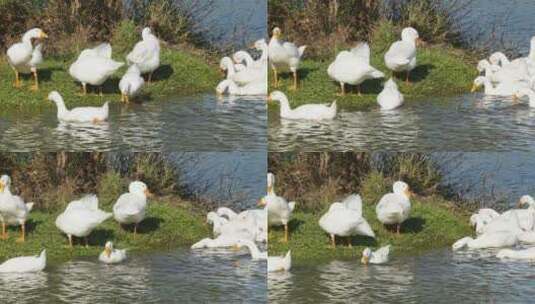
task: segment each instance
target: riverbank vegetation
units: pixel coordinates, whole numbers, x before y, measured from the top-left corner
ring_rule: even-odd
[[[190,245],[210,233],[209,227],[205,222],[204,215],[208,206],[194,198],[190,191],[180,183],[180,172],[174,167],[160,154],[135,154],[131,153],[117,154],[91,153],[37,153],[33,154],[5,153],[0,155],[2,174],[9,174],[12,179],[12,192],[20,196],[27,202],[33,201],[35,204],[27,223],[26,243],[16,243],[20,228],[14,226],[9,229],[10,238],[0,245],[0,261],[14,256],[37,254],[43,247],[47,249],[49,260],[57,262],[80,256],[97,256],[107,240],[112,240],[118,248],[128,248],[130,252],[142,252],[151,250],[172,248],[184,245]],[[77,240],[74,249],[68,248],[67,238],[55,225],[55,219],[62,212],[69,202],[89,193],[96,193],[99,199],[99,207],[105,211],[112,212],[112,206],[121,194],[127,192],[129,182],[135,180],[143,180],[155,197],[149,198],[149,207],[145,220],[140,224],[137,237],[134,237],[131,231],[122,228],[111,218],[94,230],[89,237],[90,248],[84,248],[82,240]]]
[[[401,91],[408,102],[436,96],[445,96],[467,92],[473,79],[478,75],[475,67],[475,52],[463,38],[460,29],[470,0],[456,0],[444,5],[443,1],[431,0],[403,1],[342,1],[332,0],[302,1],[293,1],[270,1],[269,29],[279,26],[285,35],[285,39],[307,46],[299,74],[301,81],[298,91],[290,91],[291,75],[283,72],[281,85],[276,89],[270,81],[270,90],[280,89],[288,94],[291,104],[295,106],[306,103],[325,103],[336,99],[341,108],[353,110],[363,110],[375,107],[376,98],[382,89],[382,83],[388,79],[391,74],[384,64],[384,55],[393,42],[400,39],[401,29],[408,26],[415,27],[426,44],[418,49],[418,66],[411,74],[412,85],[404,84],[404,75],[395,75]],[[327,74],[327,67],[335,58],[338,52],[352,47],[359,41],[366,41],[371,45],[371,64],[386,74],[386,79],[365,82],[362,88],[363,96],[359,97],[353,92],[343,97],[335,96],[339,91],[339,84],[332,81]]]
[[[104,98],[94,94],[79,97],[80,87],[68,73],[69,65],[74,62],[80,51],[104,41],[112,43],[114,60],[125,62],[125,56],[140,39],[142,27],[149,26],[162,42],[161,65],[154,75],[154,82],[144,87],[144,99],[160,98],[172,94],[186,95],[209,91],[214,87],[220,77],[215,64],[217,49],[206,39],[202,30],[198,29],[193,16],[204,16],[210,13],[211,1],[194,1],[180,5],[172,1],[133,1],[125,2],[120,0],[108,1],[37,1],[25,0],[21,1],[5,0],[0,3],[0,25],[3,29],[0,38],[2,55],[12,43],[19,41],[22,34],[31,27],[39,26],[50,36],[44,43],[44,64],[39,68],[40,84],[40,92],[29,92],[29,87],[32,81],[28,75],[25,79],[25,85],[20,89],[13,88],[14,75],[4,55],[0,59],[0,98],[4,105],[28,110],[46,106],[53,106],[53,103],[44,101],[50,90],[57,90],[63,95],[67,105],[101,104],[105,101],[120,102],[118,82],[128,67],[123,67],[104,84]]]
[[[454,241],[471,233],[467,211],[458,207],[452,199],[446,195],[447,189],[441,189],[441,176],[427,155],[419,154],[319,153],[270,154],[269,163],[270,171],[276,175],[276,193],[296,202],[296,210],[290,223],[290,239],[288,243],[282,243],[283,229],[271,228],[269,234],[269,253],[280,254],[291,248],[293,258],[304,262],[317,259],[332,258],[351,258],[360,257],[363,249],[368,246],[375,248],[389,244],[392,245],[392,254],[399,255],[413,254],[432,249],[451,245]],[[330,239],[318,224],[319,219],[328,209],[331,203],[342,199],[352,193],[359,193],[363,200],[363,214],[376,234],[376,239],[358,236],[351,238],[352,248],[348,248],[344,240],[340,238],[336,249],[330,248]],[[415,195],[411,200],[412,207],[410,218],[402,225],[401,236],[386,228],[376,219],[375,206],[383,195],[392,191],[392,183],[397,180],[402,180],[408,183]]]

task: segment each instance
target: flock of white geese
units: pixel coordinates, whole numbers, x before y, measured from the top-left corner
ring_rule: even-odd
[[[372,79],[384,78],[386,74],[370,65],[370,46],[366,43],[359,43],[353,49],[341,51],[327,69],[329,77],[340,84],[340,95],[346,95],[346,85],[355,85],[358,89],[358,95],[361,96],[360,85],[367,80]],[[406,72],[406,82],[409,83],[410,73],[417,65],[417,47],[420,41],[418,32],[412,26],[402,30],[400,40],[393,43],[385,54],[384,59],[385,65],[393,72]],[[297,47],[294,43],[281,41],[281,32],[280,28],[274,28],[268,49],[269,56],[274,75],[274,84],[276,88],[279,84],[278,77],[278,67],[287,66],[294,75],[294,83],[292,89],[297,90],[297,71],[306,46]],[[285,94],[280,91],[273,91],[267,100],[279,101],[280,105],[280,117],[286,119],[319,120],[331,120],[335,118],[337,113],[336,101],[330,104],[305,104],[293,109],[289,106],[289,102]],[[377,97],[377,102],[382,110],[392,110],[402,106],[404,98],[392,76],[384,85],[383,89]]]
[[[88,247],[88,237],[92,231],[105,221],[112,217],[121,225],[134,225],[133,236],[136,237],[138,225],[145,219],[148,203],[147,198],[151,195],[146,184],[140,181],[134,181],[129,184],[128,192],[121,194],[113,206],[112,213],[100,210],[97,195],[90,194],[69,203],[61,214],[56,217],[55,226],[68,237],[69,247],[73,248],[73,237],[85,239],[85,246]],[[2,232],[1,239],[5,241],[8,237],[6,227],[10,225],[18,225],[21,229],[21,235],[17,242],[25,242],[26,232],[26,222],[34,204],[25,202],[20,196],[12,194],[10,189],[11,181],[9,175],[1,175],[0,180],[0,220],[2,224]],[[42,271],[46,266],[46,251],[44,250],[37,256],[18,257],[10,259],[0,265],[0,272],[33,272]],[[119,263],[126,259],[126,249],[116,249],[111,241],[107,241],[102,252],[99,257],[100,261],[107,264]]]
[[[328,210],[319,220],[319,225],[330,237],[332,247],[336,247],[336,238],[346,238],[351,247],[351,237],[358,235],[375,238],[375,234],[368,222],[363,216],[362,209],[362,198],[357,194],[351,194],[342,201],[332,203]],[[401,225],[409,218],[411,207],[410,198],[411,194],[408,184],[402,181],[398,181],[393,184],[393,192],[384,195],[376,206],[376,214],[379,221],[385,225],[391,228],[399,234]],[[288,225],[296,206],[295,202],[290,202],[275,193],[275,176],[270,172],[268,176],[267,195],[261,200],[261,204],[266,206],[268,217],[268,225],[273,226],[284,226],[284,242],[288,242],[289,236],[289,230]],[[390,244],[373,251],[369,248],[364,249],[361,260],[362,264],[382,264],[389,261]],[[277,263],[271,264],[268,260],[268,271],[288,271],[291,266],[290,250],[284,257],[277,257]]]
[[[517,99],[527,96],[528,98],[530,107],[535,107],[535,36],[530,40],[530,51],[528,56],[518,58],[511,60],[502,52],[495,52],[487,59],[480,60],[477,66],[477,70],[482,74],[474,80],[472,91],[473,93],[480,87],[484,87],[484,95],[510,97]]]
[[[499,248],[531,245],[535,245],[535,201],[530,195],[524,195],[519,200],[516,208],[511,209],[501,213],[489,208],[480,209],[470,217],[470,224],[475,227],[476,238],[467,236],[459,240],[452,245],[454,251],[460,250],[466,248],[473,250],[492,248]],[[535,260],[535,247],[531,247],[526,249],[513,249],[509,248],[500,250],[497,252],[496,256],[501,259]]]
[[[143,29],[141,34],[142,38],[126,56],[126,62],[130,66],[120,80],[118,87],[123,102],[129,102],[130,98],[138,95],[145,84],[142,74],[147,74],[147,82],[150,83],[154,72],[160,65],[160,43],[157,37],[152,33],[149,27]],[[87,92],[87,85],[97,86],[102,96],[102,86],[108,78],[125,64],[122,62],[118,62],[112,59],[112,46],[108,43],[103,43],[95,47],[83,50],[69,68],[69,73],[73,79],[80,83],[84,96]],[[10,46],[7,51],[7,60],[15,74],[14,87],[19,88],[23,85],[19,74],[33,73],[34,84],[30,89],[39,90],[38,68],[43,64],[42,43],[34,44],[34,40],[42,40],[48,38],[47,34],[40,28],[33,28],[23,35],[21,41]],[[59,92],[53,90],[47,98],[56,104],[58,120],[65,122],[96,123],[107,120],[109,112],[108,102],[101,107],[79,107],[70,110],[66,108],[64,101]]]

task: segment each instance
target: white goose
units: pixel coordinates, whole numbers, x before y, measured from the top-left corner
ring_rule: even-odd
[[[306,46],[297,47],[294,43],[280,41],[281,33],[282,35],[280,28],[276,27],[273,30],[271,39],[268,46],[268,54],[274,74],[274,84],[276,88],[278,85],[278,75],[277,68],[281,66],[288,66],[293,75],[294,80],[293,89],[297,89],[297,84],[298,80],[297,71],[302,56],[306,48]]]
[[[491,64],[488,60],[484,59],[478,62],[477,69],[480,72],[484,72],[484,76],[488,78],[492,83],[496,83],[516,81],[521,81],[525,78],[511,69],[503,68],[500,66],[495,64]]]
[[[96,124],[107,120],[109,113],[109,105],[106,101],[102,107],[79,107],[68,110],[65,105],[64,101],[61,95],[56,91],[52,91],[48,96],[48,100],[52,101],[56,104],[57,110],[57,117],[59,121],[64,122],[88,123],[92,123]]]
[[[345,84],[357,85],[358,91],[358,95],[361,96],[360,84],[369,79],[384,78],[384,73],[383,73],[370,65],[370,49],[368,43],[360,43],[349,51],[341,51],[337,56],[334,62],[330,64],[327,71],[329,76],[334,80],[340,83],[341,90],[341,94],[345,96]]]
[[[530,70],[534,70],[532,66],[530,66],[530,61],[526,58],[518,58],[512,61],[509,60],[506,55],[501,52],[494,52],[489,58],[490,63],[501,67],[500,71],[502,71],[510,77],[509,80],[515,80],[519,81],[524,80],[529,80],[530,76]]]
[[[386,66],[391,70],[395,72],[406,72],[406,81],[408,84],[410,71],[416,67],[417,62],[416,57],[417,49],[417,45],[419,41],[419,34],[413,27],[407,27],[402,30],[401,37],[401,41],[397,41],[392,44],[387,52],[385,53],[384,58]]]
[[[214,248],[226,248],[233,247],[237,246],[237,242],[242,237],[239,235],[224,235],[222,234],[220,235],[214,239],[210,238],[205,238],[199,241],[191,246],[191,249]]]
[[[86,195],[79,200],[71,202],[66,208],[56,219],[56,227],[67,235],[68,237],[70,247],[73,247],[73,242],[72,238],[73,236],[85,239],[85,244],[88,248],[88,241],[87,236],[100,224],[111,217],[112,213],[105,212],[99,209],[98,204],[98,199],[96,195]]]
[[[39,272],[43,270],[46,266],[46,250],[42,250],[39,256],[32,256],[16,257],[8,260],[0,264],[0,273],[26,273]]]
[[[400,232],[400,226],[409,216],[411,208],[410,198],[411,194],[408,184],[402,181],[398,181],[393,184],[393,193],[389,193],[383,196],[376,207],[376,212],[378,220],[385,225],[396,225],[398,235]]]
[[[146,184],[140,181],[134,181],[129,184],[129,192],[121,195],[113,207],[113,214],[116,221],[123,225],[134,224],[134,237],[136,236],[139,223],[145,218],[147,205],[147,197],[151,195]]]
[[[142,30],[142,40],[135,45],[133,50],[127,55],[126,59],[129,64],[136,64],[142,74],[148,73],[148,83],[150,83],[154,72],[160,65],[160,43],[157,37],[153,35],[150,28],[147,27]]]
[[[272,173],[268,173],[267,176],[267,195],[261,199],[259,204],[262,206],[266,206],[267,210],[268,221],[268,225],[274,226],[278,226],[282,225],[284,228],[284,242],[288,242],[288,224],[290,220],[292,213],[295,208],[295,202],[288,202],[282,197],[275,194],[274,186],[275,182],[275,177]]]
[[[105,249],[104,250],[99,256],[99,261],[104,263],[107,264],[114,264],[122,262],[127,259],[126,253],[126,249],[115,249],[112,242],[111,241],[107,241],[105,245]]]
[[[225,217],[229,220],[235,220],[238,215],[236,212],[231,209],[227,207],[219,207],[216,212],[219,216]]]
[[[478,76],[474,81],[473,86],[471,90],[472,93],[477,91],[479,87],[484,86],[484,92],[486,95],[505,96],[514,96],[515,93],[524,88],[529,88],[529,83],[521,81],[512,81],[502,82],[494,86],[490,80],[490,79],[484,76]]]
[[[218,215],[216,212],[209,212],[207,215],[207,223],[212,224],[213,226],[213,235],[217,237],[221,234],[221,227],[228,223],[228,219]]]
[[[285,94],[279,91],[274,91],[269,95],[268,101],[278,101],[280,104],[280,117],[286,119],[319,120],[331,120],[336,117],[337,109],[336,100],[331,105],[323,104],[306,104],[293,109],[290,108],[289,102]]]
[[[83,94],[87,94],[87,84],[99,87],[100,95],[102,95],[102,84],[120,68],[124,65],[124,63],[115,61],[111,58],[111,45],[104,43],[92,49],[83,50],[75,62],[69,67],[69,74],[76,80],[82,84],[82,90]]]
[[[259,59],[254,62],[254,64],[258,67],[262,67],[267,70],[266,71],[267,73],[268,54],[268,44],[267,44],[265,39],[260,39],[256,41],[255,42],[253,46],[256,50],[261,52],[261,55]]]
[[[320,218],[319,223],[320,227],[330,235],[332,248],[336,247],[335,236],[348,237],[348,245],[351,246],[351,242],[350,237],[356,235],[363,235],[375,238],[375,234],[366,220],[362,217],[362,201],[360,195],[353,194],[345,198],[343,202],[336,202],[331,205],[327,213],[326,213]]]
[[[119,83],[119,87],[121,94],[121,101],[129,103],[129,97],[134,97],[139,94],[144,84],[144,80],[141,76],[141,72],[137,65],[138,64],[134,64],[129,67],[127,71],[121,79]]]
[[[526,96],[528,97],[529,103],[529,107],[534,108],[535,108],[535,93],[532,89],[528,88],[521,88],[514,93],[514,97],[518,98],[522,98]]]
[[[239,239],[236,243],[238,247],[244,246],[247,247],[250,253],[253,260],[264,260],[268,258],[267,252],[261,252],[256,244],[252,241],[243,239]]]
[[[15,79],[14,86],[17,88],[21,87],[22,83],[20,79],[20,73],[27,73],[31,72],[34,76],[35,83],[32,87],[33,90],[37,90],[38,86],[37,65],[42,62],[41,46],[33,48],[32,43],[32,39],[43,39],[48,37],[46,33],[39,28],[33,28],[25,33],[22,37],[22,41],[14,44],[9,47],[6,54],[8,62],[15,74]]]
[[[292,263],[291,256],[291,251],[288,251],[285,256],[269,256],[267,260],[267,264],[268,272],[274,272],[289,271],[291,267]]]
[[[6,229],[6,225],[20,225],[21,229],[21,235],[17,242],[25,242],[25,224],[28,218],[29,214],[33,207],[34,203],[24,203],[21,197],[12,194],[10,190],[11,178],[7,175],[2,175],[0,178],[0,219],[2,222],[2,234],[1,238],[5,240],[8,236]]]
[[[382,110],[391,110],[395,109],[399,107],[403,104],[404,100],[403,94],[399,92],[398,87],[394,80],[391,77],[384,85],[384,87],[380,94],[377,97],[377,101]]]
[[[374,252],[369,248],[365,248],[362,254],[361,263],[366,265],[367,264],[383,264],[388,262],[389,260],[390,245],[389,245],[382,247]]]
[[[508,247],[513,246],[519,241],[514,233],[506,232],[494,232],[492,233],[485,233],[479,236],[475,240],[471,237],[465,237],[457,241],[451,246],[454,251],[467,247],[470,249],[498,248],[503,247]]]
[[[247,84],[242,86],[238,86],[233,80],[229,79],[225,79],[218,84],[216,88],[216,93],[219,95],[224,95],[227,91],[229,95],[242,96],[251,95],[267,95],[267,84],[265,81],[261,81],[251,82]]]
[[[470,222],[471,226],[475,227],[475,230],[477,235],[481,235],[484,231],[485,227],[495,218],[499,217],[500,215],[499,213],[492,209],[488,208],[482,208],[484,209],[479,209],[477,213],[473,214],[470,218]]]
[[[497,258],[504,259],[525,260],[535,260],[535,247],[525,249],[521,250],[503,249],[498,252],[496,256]]]

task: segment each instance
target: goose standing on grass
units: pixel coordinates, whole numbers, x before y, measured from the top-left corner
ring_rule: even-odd
[[[287,202],[287,200],[282,197],[275,194],[274,186],[275,182],[275,175],[271,173],[267,173],[267,195],[261,199],[259,205],[267,207],[268,225],[274,226],[278,226],[282,225],[284,228],[284,242],[288,242],[288,224],[290,220],[292,213],[295,208],[295,202]]]
[[[388,262],[389,260],[390,245],[389,245],[382,247],[374,252],[369,248],[365,248],[362,254],[361,263],[366,265],[367,264],[383,264]]]
[[[409,78],[410,72],[416,67],[417,63],[416,55],[417,51],[417,45],[420,41],[418,32],[413,27],[407,27],[402,30],[401,36],[401,40],[394,42],[384,56],[385,63],[388,68],[394,72],[406,72],[406,82],[409,83]]]
[[[82,94],[87,94],[87,84],[99,87],[99,93],[102,97],[102,86],[104,82],[120,68],[124,65],[124,63],[115,61],[111,58],[111,45],[107,43],[104,43],[92,49],[87,49],[83,50],[75,62],[69,67],[69,74],[76,80],[82,84]]]
[[[32,209],[34,204],[33,202],[28,203],[24,203],[21,197],[12,194],[10,190],[11,178],[7,175],[2,175],[0,178],[0,218],[2,222],[2,234],[1,239],[7,239],[8,235],[6,229],[6,225],[20,225],[21,229],[21,235],[17,242],[24,242],[26,233],[25,224]]]
[[[288,66],[293,75],[293,89],[296,90],[298,81],[297,71],[306,46],[297,47],[294,43],[288,42],[282,42],[280,38],[282,34],[280,28],[276,27],[273,30],[271,39],[268,46],[268,55],[273,70],[275,87],[279,87],[278,73],[277,69],[282,66]]]
[[[382,110],[391,110],[395,109],[399,107],[403,104],[404,100],[403,93],[399,92],[398,87],[393,78],[390,78],[385,84],[383,89],[377,97],[377,101]]]
[[[528,88],[521,88],[521,89],[515,91],[514,97],[519,99],[525,97],[523,96],[527,96],[528,98],[529,103],[529,107],[534,108],[535,108],[535,93],[532,89]]]
[[[87,238],[94,229],[103,222],[110,218],[113,214],[100,210],[98,206],[98,199],[96,195],[86,195],[79,200],[71,202],[66,208],[56,219],[56,227],[68,236],[69,244],[72,249],[73,243],[72,236],[86,239],[85,240],[85,246],[88,247],[88,238]]]
[[[56,104],[57,110],[57,117],[59,121],[64,122],[88,123],[92,123],[96,124],[107,120],[109,113],[109,106],[107,101],[102,107],[79,107],[68,110],[65,105],[64,101],[61,95],[56,91],[52,91],[48,96],[48,100],[52,101]]]
[[[529,83],[521,81],[513,81],[501,82],[494,86],[490,80],[490,79],[484,76],[479,76],[473,81],[473,86],[471,90],[472,93],[476,92],[481,86],[484,86],[484,91],[485,95],[504,96],[513,96],[515,93],[524,88],[529,88]]]
[[[409,216],[411,208],[410,198],[411,194],[408,184],[402,181],[398,181],[393,184],[393,193],[389,193],[383,196],[376,207],[376,212],[378,220],[385,225],[396,225],[397,234],[399,234],[401,225]]]
[[[127,259],[126,258],[126,249],[115,249],[112,242],[111,241],[107,241],[105,245],[105,249],[104,250],[99,256],[99,261],[108,264],[114,264],[122,262]]]
[[[126,58],[129,65],[136,64],[140,70],[141,74],[148,74],[148,78],[147,82],[150,83],[154,72],[159,67],[160,63],[160,43],[157,37],[153,35],[149,27],[145,27],[142,31],[142,40],[135,45],[133,50],[128,54]]]
[[[504,259],[524,260],[528,260],[535,261],[535,247],[525,249],[521,250],[503,249],[498,252],[496,256],[497,258]]]
[[[361,96],[361,91],[360,84],[369,79],[384,78],[384,73],[383,73],[370,65],[370,49],[368,43],[360,43],[349,51],[341,51],[337,56],[334,62],[330,64],[327,71],[329,76],[334,80],[340,83],[341,91],[341,95],[345,95],[345,84],[357,85],[358,91],[358,95]]]
[[[343,202],[336,202],[331,205],[327,213],[326,213],[320,218],[319,223],[320,227],[330,235],[332,248],[336,247],[335,236],[343,237],[347,237],[348,245],[351,248],[351,237],[357,235],[363,235],[375,238],[375,234],[366,220],[362,217],[362,201],[360,196],[356,194],[352,194],[346,198]]]
[[[314,120],[331,120],[336,117],[337,109],[336,101],[333,101],[331,105],[325,104],[307,104],[299,106],[294,109],[290,108],[289,102],[285,94],[279,91],[274,91],[269,95],[268,101],[278,101],[280,105],[280,117],[284,119],[291,119]]]
[[[261,81],[251,82],[247,84],[242,86],[238,86],[233,80],[229,79],[225,79],[218,84],[216,88],[216,93],[219,95],[224,95],[227,91],[229,95],[239,96],[254,95],[267,95],[267,82]]]
[[[134,181],[129,184],[129,192],[121,195],[113,207],[113,214],[116,221],[123,225],[134,224],[134,237],[136,236],[139,223],[145,218],[147,205],[147,199],[151,194],[146,184],[140,181]]]
[[[0,273],[28,273],[39,272],[43,270],[46,266],[46,251],[44,248],[38,256],[32,256],[16,257],[8,260],[0,264]]]
[[[253,260],[264,260],[268,258],[267,251],[265,252],[261,252],[258,247],[254,242],[250,240],[241,239],[236,242],[238,247],[242,247],[243,246],[247,247],[250,253]]]
[[[32,73],[34,77],[35,83],[32,87],[32,90],[38,90],[38,86],[37,65],[42,62],[41,46],[36,47],[34,48],[32,44],[32,39],[44,39],[48,37],[46,33],[39,28],[33,28],[25,33],[22,37],[22,42],[16,43],[9,47],[6,53],[8,62],[15,74],[15,78],[14,87],[19,88],[23,85],[20,79],[20,73]]]
[[[141,72],[136,64],[134,64],[129,67],[127,71],[121,79],[119,83],[119,87],[121,94],[121,101],[128,103],[130,97],[134,97],[139,94],[140,91],[144,84],[144,80],[141,76]]]
[[[267,258],[267,266],[268,272],[276,272],[289,271],[291,267],[292,262],[291,259],[291,251],[288,251],[285,256],[271,256]]]

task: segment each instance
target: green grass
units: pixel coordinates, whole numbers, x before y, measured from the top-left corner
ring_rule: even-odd
[[[330,247],[330,238],[320,227],[318,222],[322,214],[326,211],[319,213],[308,213],[296,210],[290,223],[290,235],[288,244],[281,242],[283,235],[283,230],[279,228],[270,229],[269,236],[269,249],[270,255],[283,255],[288,249],[292,249],[292,258],[299,262],[308,262],[332,258],[353,259],[360,258],[362,252],[365,247],[377,248],[388,244],[392,245],[391,250],[391,255],[405,255],[418,253],[432,249],[451,245],[456,240],[471,233],[466,216],[454,213],[441,198],[435,197],[423,198],[419,197],[411,199],[412,206],[410,218],[403,224],[400,235],[387,229],[377,220],[375,212],[375,204],[364,204],[364,216],[370,224],[376,235],[376,239],[358,236],[352,238],[352,248],[347,247],[345,239],[337,238],[337,246],[335,250]]]
[[[20,232],[18,227],[9,227],[10,236],[8,240],[0,241],[0,261],[17,256],[26,255],[37,255],[43,248],[47,248],[47,258],[49,263],[57,263],[77,257],[97,257],[103,249],[106,240],[112,240],[117,248],[127,248],[129,254],[159,249],[165,249],[192,244],[200,239],[210,235],[210,230],[203,216],[198,211],[194,211],[192,203],[182,201],[178,203],[172,203],[166,199],[150,200],[147,216],[138,228],[138,236],[134,239],[132,232],[121,228],[113,218],[109,219],[93,231],[89,238],[90,247],[86,248],[82,244],[80,239],[76,239],[74,249],[68,248],[68,239],[55,225],[55,220],[60,212],[50,213],[36,210],[30,213],[30,219],[28,223],[26,242],[22,243],[15,242]],[[111,211],[111,206],[104,206],[104,210]]]
[[[388,79],[391,73],[384,64],[384,54],[387,49],[374,48],[374,44],[370,44],[372,55],[371,61],[372,65],[385,73],[386,79],[365,81],[361,86],[362,97],[358,97],[356,87],[346,86],[346,96],[342,97],[335,95],[340,92],[340,85],[334,82],[327,74],[327,69],[330,63],[334,61],[334,51],[331,59],[318,60],[305,59],[301,64],[299,70],[300,83],[297,91],[289,90],[293,80],[290,73],[281,73],[279,79],[283,81],[277,89],[273,87],[272,74],[270,70],[270,91],[279,90],[287,94],[292,108],[307,103],[329,103],[337,99],[337,105],[345,110],[365,110],[378,107],[375,99],[382,89],[382,83]],[[418,49],[417,57],[418,65],[411,73],[411,85],[405,84],[405,74],[395,75],[400,91],[404,94],[406,102],[425,101],[425,97],[446,96],[467,92],[471,89],[473,79],[478,75],[471,57],[463,51],[442,46],[431,46]],[[273,112],[278,106],[271,105],[270,108]]]
[[[28,111],[32,111],[55,106],[52,102],[46,100],[49,92],[53,90],[59,91],[68,107],[84,105],[100,105],[107,101],[120,102],[120,95],[118,87],[119,80],[127,69],[126,65],[106,81],[103,88],[104,96],[100,98],[96,88],[91,87],[88,95],[80,97],[81,87],[68,73],[69,66],[75,61],[75,56],[56,58],[45,57],[45,61],[39,70],[40,84],[40,90],[36,92],[30,91],[30,87],[33,83],[33,79],[28,75],[24,75],[23,87],[18,89],[13,88],[14,74],[5,58],[0,58],[0,98],[2,105],[2,110],[16,108]],[[210,91],[215,87],[220,76],[216,67],[206,63],[204,59],[187,51],[163,47],[161,54],[161,66],[153,75],[153,82],[144,86],[140,100],[152,100],[171,95],[188,95]],[[125,56],[115,54],[114,59],[125,63]]]

